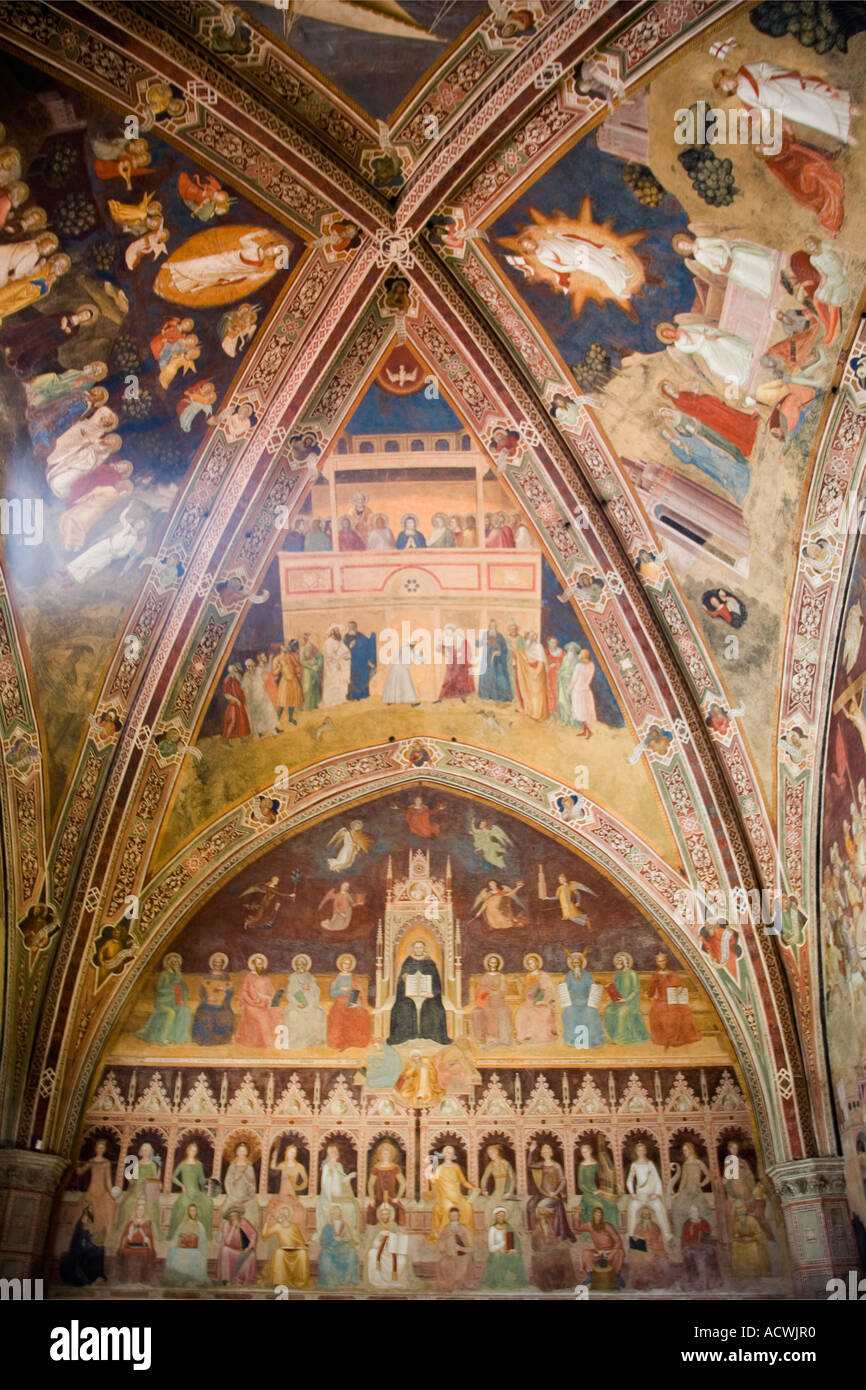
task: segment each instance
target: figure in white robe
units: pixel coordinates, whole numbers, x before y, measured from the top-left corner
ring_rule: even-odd
[[[59,464],[100,439],[106,432],[114,430],[118,424],[118,417],[114,411],[106,406],[101,406],[89,417],[78,421],[60,434],[46,458],[47,466]]]
[[[412,680],[411,669],[414,643],[408,642],[400,647],[389,667],[382,698],[384,704],[408,704],[416,707],[420,701]]]
[[[326,1156],[320,1171],[319,1192],[316,1208],[317,1216],[317,1235],[320,1235],[325,1226],[331,1219],[331,1209],[335,1206],[339,1207],[345,1220],[356,1234],[358,1229],[358,1207],[353,1186],[356,1179],[356,1173],[347,1173],[340,1159],[338,1145],[328,1144],[326,1151]]]
[[[597,712],[592,687],[592,681],[595,674],[595,665],[589,658],[589,651],[584,648],[580,653],[569,684],[569,691],[571,698],[572,717],[575,722],[581,724],[584,729],[597,721]]]
[[[748,341],[725,331],[712,324],[696,322],[679,322],[676,338],[672,345],[682,352],[701,358],[711,372],[723,380],[741,388],[746,385],[753,360],[753,347]]]
[[[84,583],[118,559],[128,558],[143,550],[149,525],[142,517],[132,522],[125,511],[111,532],[67,564],[66,573],[78,584]]]
[[[576,271],[597,279],[607,286],[612,296],[619,298],[625,297],[630,271],[622,257],[611,247],[598,245],[569,233],[551,233],[538,243],[534,251],[538,262],[562,276],[568,277]]]
[[[319,707],[332,707],[346,702],[350,675],[351,655],[343,640],[338,628],[332,628],[323,644],[324,667],[322,697]]]
[[[394,1208],[384,1202],[377,1212],[377,1223],[372,1235],[367,1255],[367,1279],[372,1286],[384,1288],[405,1287],[408,1281],[409,1267],[409,1238],[395,1223]]]
[[[68,498],[74,486],[84,477],[93,472],[108,460],[121,446],[121,437],[117,434],[107,434],[102,438],[82,447],[73,454],[67,456],[46,469],[46,478],[50,489],[54,495],[62,499]]]
[[[251,658],[247,658],[244,663],[245,668],[241,681],[253,736],[262,736],[278,732],[275,709],[264,685],[264,669],[256,665]]]
[[[309,956],[301,956],[292,961],[292,973],[288,976],[284,994],[283,1021],[287,1030],[289,1049],[323,1046],[326,1040],[326,1015],[319,1003],[321,991],[311,971],[311,962]]]
[[[6,286],[10,280],[28,278],[35,271],[41,260],[43,255],[39,247],[39,237],[0,247],[0,288]]]
[[[662,1233],[666,1246],[671,1243],[672,1234],[664,1199],[664,1191],[657,1167],[648,1156],[645,1145],[638,1142],[626,1180],[627,1206],[627,1236],[632,1236],[642,1210],[646,1207],[650,1208]]]
[[[771,295],[774,287],[774,253],[769,249],[754,243],[732,240],[717,236],[697,236],[693,240],[689,253],[693,260],[713,274],[726,276],[729,282],[746,289],[766,299]]]
[[[807,76],[767,61],[745,64],[735,73],[723,73],[717,85],[728,94],[736,94],[745,105],[769,111],[778,111],[785,120],[808,127],[843,143],[857,144],[850,135],[851,116],[859,113],[857,108],[852,106],[850,92],[832,85],[816,77]]]
[[[168,261],[165,266],[173,286],[179,293],[188,295],[249,280],[262,284],[273,273],[277,246],[267,244],[271,236],[271,232],[261,229],[242,235],[236,250],[217,252],[180,261]]]

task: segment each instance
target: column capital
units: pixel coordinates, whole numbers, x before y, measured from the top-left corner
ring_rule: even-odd
[[[780,1200],[783,1204],[789,1201],[811,1198],[846,1197],[846,1185],[844,1159],[838,1155],[828,1155],[768,1166],[766,1171]]]
[[[12,1187],[42,1193],[53,1193],[69,1164],[69,1159],[57,1154],[28,1149],[0,1148],[0,1189]]]

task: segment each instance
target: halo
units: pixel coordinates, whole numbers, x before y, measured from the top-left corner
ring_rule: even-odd
[[[336,960],[336,968],[343,973],[350,973],[355,970],[357,963],[356,957],[350,953],[342,953]],[[342,971],[342,962],[348,962],[346,971]]]
[[[502,957],[496,953],[490,953],[483,958],[483,963],[485,971],[501,971],[504,962]]]
[[[577,951],[570,953],[567,957],[567,962],[569,969],[573,968],[573,964],[576,962],[580,962],[581,968],[585,968],[587,961],[587,957],[585,952]]]
[[[224,971],[228,968],[229,959],[227,954],[221,951],[216,951],[209,958],[208,964],[211,971]]]
[[[298,973],[309,973],[312,965],[311,957],[303,952],[294,956],[291,961],[291,967],[293,972]]]
[[[163,968],[167,970],[175,969],[179,971],[182,965],[182,959],[179,953],[175,952],[169,952],[163,959]]]
[[[633,957],[626,951],[618,951],[614,958],[614,965],[616,969],[616,960],[621,959],[625,962],[624,969],[632,969],[634,964]]]
[[[260,952],[254,952],[248,959],[247,966],[250,971],[255,971],[255,962],[262,961],[264,970],[268,968],[268,964],[267,957]]]
[[[523,959],[523,966],[528,972],[543,965],[543,958],[538,952],[528,952]],[[537,966],[533,966],[530,962],[537,962]]]
[[[401,518],[401,529],[405,529],[406,523],[410,520],[414,522],[416,527],[418,526],[418,519],[416,514],[407,514]]]

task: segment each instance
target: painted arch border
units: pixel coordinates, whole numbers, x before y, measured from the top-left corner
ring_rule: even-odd
[[[450,766],[448,757],[495,761],[488,751],[421,736],[365,749],[298,774],[289,788],[297,793],[273,826],[262,828],[252,820],[253,797],[210,825],[161,869],[140,895],[141,920],[148,930],[132,969],[120,980],[86,1049],[76,1056],[75,1080],[66,1098],[63,1132],[53,1136],[63,1152],[73,1143],[89,1097],[99,1082],[99,1066],[123,1011],[144,974],[168,943],[228,880],[267,851],[340,810],[369,802],[386,791],[417,785],[436,786],[504,809],[590,862],[634,903],[683,957],[707,993],[723,1025],[753,1108],[758,1133],[768,1165],[787,1151],[785,1122],[779,1106],[779,1081],[762,1063],[760,1036],[751,1000],[738,1009],[733,989],[723,987],[723,972],[714,972],[694,939],[685,934],[675,912],[676,894],[686,886],[685,880],[639,837],[608,812],[592,804],[587,822],[572,827],[551,809],[556,798],[572,790],[527,768],[518,785],[487,781],[480,770]],[[439,749],[439,759],[420,769],[410,766],[405,754],[415,741]],[[365,764],[350,783],[351,764]],[[302,784],[317,783],[306,796]],[[751,976],[745,976],[752,995]]]

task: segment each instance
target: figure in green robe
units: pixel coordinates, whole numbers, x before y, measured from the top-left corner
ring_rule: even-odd
[[[604,1028],[611,1042],[620,1045],[640,1043],[649,1041],[649,1034],[643,1020],[641,1009],[639,976],[633,968],[633,959],[627,952],[619,952],[614,958],[615,975],[612,983],[621,998],[609,1004],[603,1015]]]
[[[575,642],[568,642],[565,646],[565,655],[560,665],[557,681],[557,714],[561,723],[566,726],[573,727],[576,723],[573,712],[570,684],[578,660],[580,649],[579,644]]]
[[[618,1207],[615,1194],[615,1177],[608,1161],[603,1164],[596,1158],[591,1143],[582,1143],[580,1147],[581,1160],[577,1172],[577,1184],[581,1199],[579,1219],[581,1224],[591,1222],[593,1209],[598,1206],[602,1209],[604,1220],[618,1230]]]
[[[209,1239],[212,1233],[213,1202],[207,1191],[205,1170],[198,1156],[198,1146],[194,1141],[187,1144],[183,1158],[174,1171],[172,1178],[172,1187],[179,1187],[181,1191],[172,1209],[168,1235],[170,1240],[180,1223],[185,1219],[190,1204],[195,1205],[198,1215],[198,1220],[202,1223]]]
[[[493,1221],[488,1231],[488,1251],[483,1282],[485,1287],[497,1289],[519,1288],[527,1284],[527,1280],[518,1235],[508,1221],[505,1207],[497,1207],[493,1213]]]
[[[160,1212],[159,1197],[161,1185],[160,1161],[151,1144],[145,1140],[139,1147],[137,1158],[136,1176],[132,1177],[128,1188],[120,1200],[116,1225],[118,1230],[122,1231],[128,1222],[133,1219],[139,1200],[144,1200],[147,1208],[146,1214],[158,1235],[160,1231]]]
[[[157,979],[153,1009],[145,1027],[136,1033],[136,1037],[149,1043],[160,1045],[188,1044],[191,1037],[191,1013],[188,1003],[189,991],[181,973],[181,957],[174,952],[164,958],[163,967]]]
[[[302,669],[302,685],[304,710],[316,710],[322,700],[324,656],[306,633],[299,653]]]

